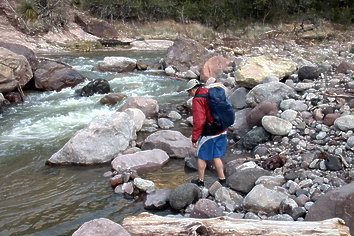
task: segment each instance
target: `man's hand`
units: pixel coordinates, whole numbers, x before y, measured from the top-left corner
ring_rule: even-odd
[[[197,146],[197,142],[193,142],[192,145],[195,149]]]

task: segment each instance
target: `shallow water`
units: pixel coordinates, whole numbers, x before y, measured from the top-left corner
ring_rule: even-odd
[[[71,235],[82,223],[96,218],[105,217],[119,223],[127,216],[135,215],[143,211],[143,200],[126,199],[113,191],[109,184],[109,179],[103,177],[103,173],[110,170],[110,164],[95,166],[45,166],[46,160],[64,145],[76,131],[82,128],[97,116],[115,112],[121,104],[113,106],[101,106],[98,101],[104,95],[95,95],[91,97],[76,97],[75,90],[90,82],[88,81],[72,89],[68,88],[58,92],[26,92],[25,102],[7,109],[0,117],[0,235]],[[122,92],[130,96],[144,96],[156,99],[161,105],[172,104],[180,104],[188,98],[186,92],[178,92],[183,85],[183,81],[174,80],[162,75],[161,71],[152,71],[125,73],[100,73],[91,71],[93,66],[107,55],[126,56],[142,60],[151,65],[155,64],[166,52],[105,52],[103,53],[73,55],[54,55],[46,56],[68,63],[90,79],[103,78],[108,80],[113,92]],[[145,173],[142,177],[154,181],[159,188],[173,188],[190,180],[196,173],[185,170],[183,160],[171,160],[166,166],[153,172]],[[170,214],[167,210],[158,214]],[[210,180],[215,177],[211,173]]]

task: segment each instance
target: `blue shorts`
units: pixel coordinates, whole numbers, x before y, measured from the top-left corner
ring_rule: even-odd
[[[226,154],[227,138],[226,132],[217,135],[209,136],[200,136],[202,137],[198,140],[197,153],[197,157],[204,160],[211,160],[214,158],[221,157],[225,155]]]

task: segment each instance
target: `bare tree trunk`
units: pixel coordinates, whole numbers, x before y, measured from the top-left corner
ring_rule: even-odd
[[[305,221],[281,221],[255,220],[235,219],[228,217],[221,217],[205,219],[191,218],[180,218],[164,217],[142,212],[140,215],[125,218],[122,223],[123,227],[133,235],[230,235],[243,236],[256,235],[299,236],[313,235],[320,236],[341,236],[350,235],[349,228],[345,224],[343,220],[339,218],[334,218],[322,221]]]

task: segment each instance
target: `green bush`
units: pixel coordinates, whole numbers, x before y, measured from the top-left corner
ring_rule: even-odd
[[[20,8],[21,15],[22,15],[24,19],[32,21],[37,19],[38,15],[37,11],[35,10],[34,3],[32,1],[28,0],[23,0],[25,1],[22,1],[19,8]]]

